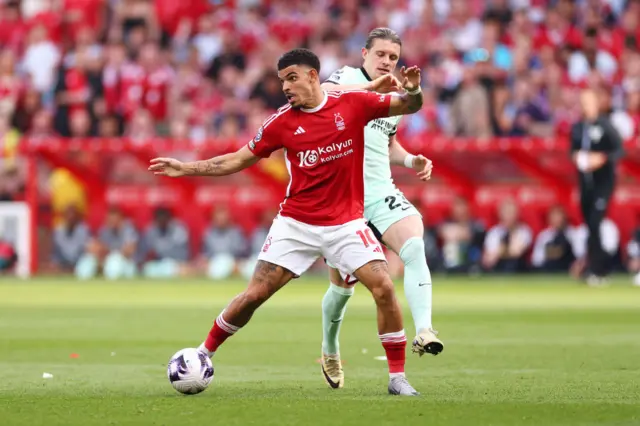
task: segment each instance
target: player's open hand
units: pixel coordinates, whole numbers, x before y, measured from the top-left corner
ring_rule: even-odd
[[[402,86],[405,90],[410,91],[417,89],[420,85],[421,79],[421,72],[419,67],[414,66],[407,68],[403,66],[400,71],[402,79]]]
[[[390,93],[399,91],[402,87],[400,80],[391,74],[387,74],[377,78],[371,82],[370,90],[375,92],[382,93]]]
[[[180,161],[172,158],[161,158],[163,157],[150,160],[150,165],[148,169],[149,171],[153,171],[155,175],[163,176],[176,177],[184,176],[185,173],[183,167],[184,164]]]
[[[430,180],[432,171],[433,169],[433,165],[432,161],[425,157],[421,155],[416,155],[413,159],[412,165],[414,170],[417,172],[417,176],[423,181]]]

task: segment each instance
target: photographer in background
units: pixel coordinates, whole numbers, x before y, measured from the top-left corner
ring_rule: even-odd
[[[484,251],[482,257],[482,265],[487,272],[508,273],[525,272],[527,269],[527,253],[532,243],[533,235],[531,230],[520,218],[517,204],[511,199],[507,199],[501,203],[498,210],[499,222],[488,231],[484,242]]]
[[[613,126],[610,120],[601,109],[597,91],[585,90],[581,95],[581,104],[583,116],[582,120],[574,124],[571,130],[571,151],[572,159],[578,168],[582,214],[589,231],[587,247],[587,282],[591,285],[600,285],[611,270],[610,257],[603,251],[600,235],[600,225],[606,214],[610,199],[614,192],[616,165],[619,159],[623,156],[622,139]]]

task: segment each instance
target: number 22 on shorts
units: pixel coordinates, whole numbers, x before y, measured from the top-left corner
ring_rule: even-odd
[[[387,196],[384,201],[387,205],[388,203],[389,210],[393,210],[401,206],[403,211],[408,209],[412,206],[411,205],[402,194],[398,194],[397,196]],[[400,202],[396,202],[397,198],[400,198]]]

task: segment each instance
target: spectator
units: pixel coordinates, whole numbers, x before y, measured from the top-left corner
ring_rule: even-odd
[[[107,279],[132,278],[136,273],[135,254],[137,250],[138,235],[133,225],[126,219],[121,210],[112,207],[108,213],[106,222],[98,234],[98,238],[91,241],[88,246],[87,252],[79,261],[76,270],[78,277],[85,279],[95,277],[101,270]]]
[[[23,47],[22,44],[27,28],[21,16],[21,5],[19,0],[9,0],[0,4],[1,11],[0,22],[0,46],[6,47],[15,51]]]
[[[169,89],[174,79],[174,71],[166,62],[164,55],[156,45],[152,43],[147,43],[141,49],[138,62],[144,74],[143,90],[141,102],[143,107],[149,111],[157,123],[163,123],[168,116],[168,105]]]
[[[143,268],[144,276],[150,278],[167,278],[187,275],[191,272],[187,263],[189,256],[189,234],[186,226],[172,215],[171,211],[165,208],[158,208],[154,213],[154,221],[147,229],[144,236],[142,250],[144,263]]]
[[[575,260],[575,256],[573,252],[572,241],[574,237],[573,230],[569,225],[566,213],[561,206],[555,206],[549,210],[547,219],[548,227],[539,233],[536,239],[532,255],[532,265],[537,269],[544,272],[568,272],[571,266]]]
[[[461,83],[456,96],[452,103],[449,116],[451,123],[450,133],[454,136],[487,138],[492,135],[490,116],[490,106],[488,93],[484,87],[479,83],[476,69],[473,67],[467,67],[464,71],[462,83]]]
[[[206,67],[212,62],[212,60],[220,54],[222,50],[222,39],[216,27],[215,18],[213,14],[206,14],[201,17],[198,22],[197,35],[193,38],[193,43],[197,50],[198,54],[198,58],[201,66]]]
[[[281,89],[280,81],[279,81],[277,73],[268,70],[262,77],[254,88],[251,94],[251,99],[257,99],[262,103],[263,107],[272,110],[276,110],[286,103],[286,99]]]
[[[488,271],[513,273],[514,272],[524,272],[527,268],[527,254],[532,242],[532,233],[529,227],[519,220],[518,208],[513,200],[506,200],[499,206],[499,223],[493,227],[489,229],[484,242],[484,251],[482,261],[483,267]]]
[[[138,109],[134,114],[130,124],[129,122],[125,131],[125,136],[131,139],[133,142],[143,143],[157,135],[153,123],[153,117],[146,109]]]
[[[232,223],[229,211],[224,207],[220,206],[213,212],[211,224],[204,235],[202,253],[207,260],[208,265],[207,270],[207,274],[210,278],[219,279],[228,277],[234,272],[239,259],[247,256],[247,242],[240,227]]]
[[[478,221],[474,220],[471,216],[468,203],[463,197],[457,197],[453,202],[450,216],[444,223],[440,225],[438,232],[439,236],[442,241],[442,253],[444,268],[449,272],[468,272],[479,267],[481,258],[483,241],[485,232],[484,226]]]
[[[41,100],[41,96],[37,91],[32,88],[27,88],[21,94],[17,107],[13,116],[13,121],[12,123],[20,132],[25,133],[31,132],[37,124],[34,122],[37,116],[43,113],[50,115],[51,111],[43,108]],[[17,81],[16,84],[20,84]]]
[[[108,114],[101,118],[98,124],[98,137],[110,138],[119,136],[122,132],[121,131],[121,122],[117,116],[112,114]]]
[[[80,212],[75,205],[69,205],[64,209],[62,221],[59,225],[55,227],[53,239],[53,252],[52,265],[54,271],[63,272],[72,272],[76,267],[78,261],[85,252],[86,247],[90,240],[90,232],[88,227],[83,220]]]
[[[39,110],[34,116],[31,124],[30,129],[26,136],[31,140],[38,140],[43,141],[56,135],[53,128],[53,117],[49,110]]]
[[[16,74],[15,53],[9,50],[5,50],[0,53],[0,115],[6,117],[11,117],[16,110],[22,89],[22,82]]]
[[[511,132],[511,136],[524,136],[529,135],[543,137],[550,136],[554,130],[553,126],[550,122],[551,117],[548,110],[540,102],[540,98],[535,98],[532,81],[525,77],[516,80],[514,94],[514,120]]]
[[[26,73],[30,76],[33,87],[39,92],[43,94],[49,93],[53,88],[55,83],[56,69],[61,59],[61,54],[59,49],[48,37],[46,28],[42,25],[36,25],[29,33],[28,47],[26,49],[22,63],[22,67]]]
[[[61,70],[55,89],[56,98],[58,106],[56,116],[56,128],[59,133],[66,136],[85,137],[94,134],[94,125],[91,115],[95,115],[94,105],[96,100],[102,96],[102,83],[98,75],[94,72],[89,72],[89,58],[85,49],[74,53],[72,67]],[[76,121],[74,130],[74,120]]]
[[[5,162],[3,167],[0,171],[0,201],[17,201],[23,199],[25,188],[25,180],[20,168],[15,163],[9,162]]]
[[[448,21],[447,25],[449,34],[457,50],[462,52],[470,50],[476,47],[482,36],[482,25],[478,18],[473,16],[470,9],[467,1],[463,0],[451,0],[451,9],[448,17]]]
[[[598,30],[595,28],[589,28],[586,32],[583,41],[583,45],[581,50],[574,53],[570,56],[568,66],[568,72],[569,78],[572,83],[583,83],[592,71],[597,71],[606,81],[611,82],[617,71],[618,66],[616,60],[611,54],[604,50],[598,48]]]
[[[77,109],[70,114],[69,121],[69,136],[73,138],[83,138],[92,136],[92,124],[90,115],[88,111],[84,109]]]
[[[587,259],[589,235],[589,228],[583,223],[575,229],[573,241],[573,250],[576,260],[572,266],[570,272],[573,277],[577,279],[582,279],[587,278],[587,284],[596,286],[605,283],[601,280],[588,280],[591,273]],[[615,222],[608,218],[604,218],[600,223],[600,240],[602,248],[602,267],[608,272],[612,270],[619,255],[620,241],[620,232]]]
[[[488,17],[484,23],[479,47],[470,50],[465,54],[464,59],[465,63],[472,64],[477,64],[477,68],[481,77],[490,81],[499,80],[505,78],[505,73],[511,70],[513,66],[513,58],[512,53],[508,47],[500,42],[500,35],[501,31],[499,22],[492,17]]]
[[[154,3],[146,0],[123,0],[116,3],[114,10],[114,21],[110,29],[109,39],[114,40],[123,41],[135,51],[139,44],[140,39],[158,40],[160,35],[160,31],[156,14],[154,8]]]
[[[239,71],[244,71],[246,66],[246,58],[244,53],[240,50],[237,38],[235,36],[231,31],[224,30],[221,32],[222,40],[222,50],[211,63],[211,65],[207,71],[206,75],[213,80],[217,81],[223,68],[230,66],[235,68]]]
[[[635,275],[634,278],[634,285],[640,286],[640,228],[635,230],[633,235],[627,246],[627,257],[628,255],[627,267],[629,272]]]

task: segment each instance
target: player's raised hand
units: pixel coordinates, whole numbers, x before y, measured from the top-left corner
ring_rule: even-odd
[[[433,165],[432,161],[425,157],[421,155],[416,155],[413,159],[412,165],[414,170],[417,172],[417,176],[423,181],[430,180],[432,171],[433,169]]]
[[[149,171],[153,171],[155,176],[156,175],[174,177],[184,176],[185,173],[183,167],[184,163],[178,160],[171,158],[165,158],[161,157],[150,160],[150,165],[148,169]]]
[[[421,77],[421,72],[419,67],[414,66],[407,68],[403,66],[400,71],[402,79],[402,86],[405,90],[410,91],[414,90],[420,87]]]
[[[402,87],[400,80],[391,74],[387,74],[377,78],[371,82],[370,90],[375,92],[382,93],[390,93],[399,91]]]

